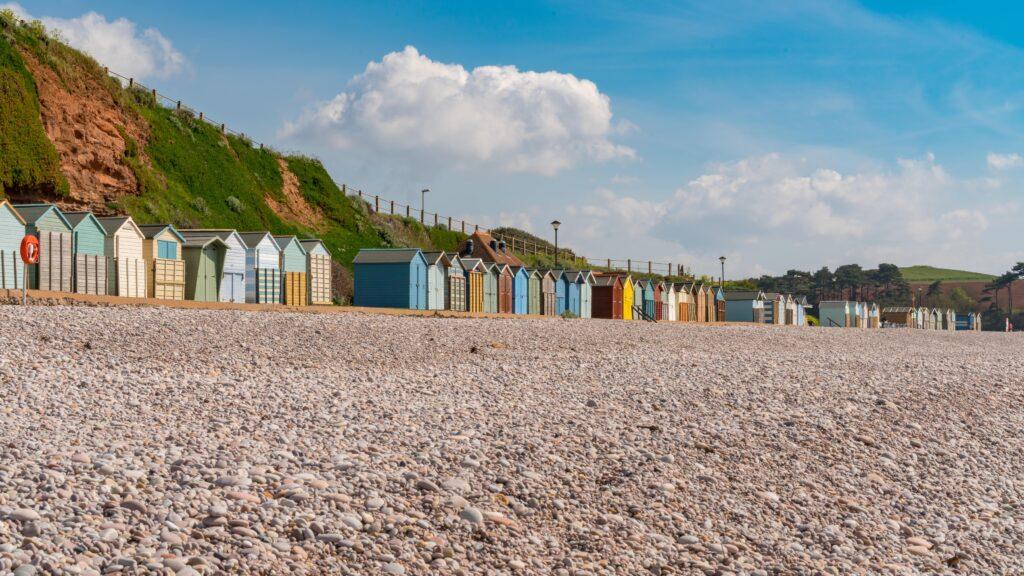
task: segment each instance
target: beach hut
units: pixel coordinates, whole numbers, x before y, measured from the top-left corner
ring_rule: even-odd
[[[695,283],[693,286],[693,296],[695,308],[696,308],[694,321],[700,323],[707,322],[707,293],[703,284],[701,283]]]
[[[657,321],[667,320],[664,310],[665,303],[664,298],[664,288],[662,282],[652,281],[650,283],[652,289],[653,299],[652,297],[653,318]]]
[[[923,307],[917,307],[915,311],[915,322],[916,328],[921,329],[928,329],[928,327],[930,316],[930,312],[927,308]]]
[[[764,292],[756,290],[751,291],[730,291],[725,296],[727,303],[725,318],[725,322],[748,322],[763,323],[764,309],[766,300]]]
[[[541,272],[541,310],[543,315],[552,316],[557,315],[557,282],[554,273],[550,270],[545,270]]]
[[[353,260],[354,276],[354,302],[356,306],[401,308],[405,309],[422,310],[427,309],[427,262],[419,249],[361,249]]]
[[[714,296],[714,306],[715,322],[724,322],[725,320],[727,305],[725,298],[725,290],[721,287],[713,287],[712,289]]]
[[[556,269],[551,269],[550,272],[554,281],[555,295],[555,315],[561,315],[566,310],[567,296],[567,285],[568,281],[564,270]]]
[[[25,224],[18,239],[19,253],[21,238],[26,234],[35,235],[39,241],[39,263],[28,267],[28,288],[43,290],[72,292],[73,265],[72,254],[73,235],[71,226],[62,213],[54,204],[18,204],[13,206]]]
[[[868,305],[868,328],[876,329],[881,327],[881,312],[878,304],[873,302]]]
[[[73,281],[74,291],[81,294],[107,295],[108,291],[108,258],[106,252],[106,236],[104,228],[91,212],[83,211],[79,212],[65,212],[64,216],[72,227]]]
[[[513,276],[513,285],[512,289],[513,295],[513,300],[512,313],[523,315],[528,313],[529,309],[529,287],[531,272],[526,268],[522,266],[509,266]]]
[[[542,298],[542,273],[535,269],[530,269],[528,279],[528,297],[527,310],[529,314],[535,315],[539,315],[543,313]]]
[[[566,283],[566,310],[577,317],[581,317],[580,284],[579,284],[582,273],[578,271],[568,271],[564,274],[563,279]]]
[[[26,233],[26,222],[7,200],[0,200],[0,289],[23,289],[25,279],[25,268],[20,257],[20,248],[21,242]]]
[[[935,330],[943,330],[942,310],[936,308],[931,309],[930,325],[930,329]]]
[[[779,293],[770,292],[765,294],[764,311],[764,323],[768,324],[779,325],[785,324],[786,318],[786,296]]]
[[[679,322],[679,293],[674,282],[665,282],[665,300],[666,304],[665,318],[670,322]]]
[[[914,327],[914,309],[907,307],[886,307],[881,310],[881,325],[884,327],[906,327],[910,328]]]
[[[280,248],[273,236],[266,232],[240,232],[239,234],[245,245],[245,301],[249,303],[270,304],[280,303],[282,282],[281,271]]]
[[[825,327],[838,327],[844,328],[852,326],[852,309],[850,301],[823,301],[819,303],[819,316],[820,326]]]
[[[283,284],[282,297],[282,302],[291,306],[308,306],[308,298],[307,256],[297,237],[285,235],[273,236],[280,248],[281,271]]]
[[[622,280],[622,304],[623,308],[622,317],[623,320],[633,320],[634,318],[633,314],[634,302],[636,295],[636,287],[631,277],[627,275]]]
[[[333,303],[332,277],[332,263],[331,254],[321,239],[304,239],[299,242],[306,254],[306,269],[308,284],[308,291],[307,300],[310,305],[329,305]]]
[[[147,296],[147,269],[143,248],[145,238],[141,230],[130,216],[97,218],[106,231],[105,249],[107,253],[112,259],[113,280],[110,284],[112,293],[122,297],[143,298]]]
[[[800,326],[807,326],[807,311],[811,306],[806,296],[795,296],[794,300],[796,304],[796,321],[795,325]]]
[[[499,266],[495,263],[484,262],[484,268],[483,285],[484,291],[483,312],[488,313],[497,313],[498,309],[498,279],[500,272]]]
[[[956,315],[955,310],[951,309],[946,309],[944,316],[944,329],[948,331],[956,331]]]
[[[592,291],[591,318],[622,319],[623,309],[622,299],[623,295],[623,284],[622,277],[617,275],[607,275],[603,274],[595,276]]]
[[[497,271],[497,312],[504,314],[512,314],[514,310],[514,276],[510,267],[506,264],[495,264]]]
[[[219,302],[222,295],[220,291],[225,260],[229,249],[227,243],[218,236],[211,235],[194,235],[186,238],[182,245],[183,259],[185,263],[185,299],[200,302]]]
[[[796,325],[796,302],[791,295],[787,294],[784,297],[785,320],[784,325]]]
[[[147,285],[147,295],[152,298],[171,300],[181,300],[185,298],[186,271],[182,246],[185,241],[184,236],[170,224],[156,224],[154,225],[140,225],[139,228],[143,235],[143,258],[146,263]],[[207,238],[213,234],[205,234]]]
[[[467,299],[467,307],[469,312],[475,312],[479,313],[484,311],[484,297],[485,265],[483,261],[478,258],[462,258],[462,263],[466,277]]]
[[[445,309],[446,297],[446,292],[448,284],[448,275],[447,270],[450,266],[450,261],[447,256],[443,251],[431,251],[422,253],[428,264],[427,273],[427,288],[428,292],[427,301],[427,310],[441,310]]]
[[[228,229],[183,229],[177,231],[185,239],[194,243],[208,241],[214,236],[223,241],[226,247],[219,282],[219,301],[229,303],[246,303],[246,245],[240,234],[234,230]]]
[[[580,318],[592,318],[593,310],[593,288],[595,281],[595,276],[591,270],[582,271],[578,279],[580,295]]]
[[[634,318],[640,319],[649,318],[653,319],[655,311],[654,308],[654,295],[653,284],[648,279],[639,279],[634,284],[634,298],[635,308],[638,309],[634,314]]]
[[[454,254],[449,256],[450,260],[450,265],[447,269],[448,281],[448,286],[446,290],[446,301],[445,308],[449,310],[458,311],[467,311],[467,294],[466,273],[462,263],[462,258]]]

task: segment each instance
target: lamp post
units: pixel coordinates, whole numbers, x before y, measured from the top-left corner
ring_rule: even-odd
[[[551,225],[554,230],[554,242],[555,248],[554,261],[554,265],[557,269],[558,263],[558,230],[560,226],[560,222],[556,220],[551,222]]]
[[[721,264],[720,289],[724,291],[724,268],[726,260],[726,256],[719,256],[719,260]]]
[[[431,191],[427,188],[421,189],[421,224],[425,224],[425,194]]]

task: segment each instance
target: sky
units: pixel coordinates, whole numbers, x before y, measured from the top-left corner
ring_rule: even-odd
[[[1021,3],[788,1],[710,2],[525,2],[225,2],[23,1],[11,6],[22,15],[37,18],[112,69],[131,76],[276,149],[318,156],[338,183],[418,206],[421,188],[430,188],[426,209],[488,226],[511,225],[551,239],[550,221],[560,220],[559,242],[594,260],[651,260],[684,265],[698,274],[718,274],[720,256],[727,256],[727,277],[737,277],[845,264],[926,264],[999,274],[1024,257],[1024,39],[1018,30],[1024,11]]]

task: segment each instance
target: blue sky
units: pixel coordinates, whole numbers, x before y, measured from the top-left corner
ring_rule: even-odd
[[[338,181],[401,200],[418,200],[418,189],[429,186],[428,208],[491,225],[512,224],[546,236],[550,219],[562,220],[561,240],[589,257],[676,262],[703,273],[716,272],[718,255],[729,256],[729,276],[862,263],[930,264],[997,273],[1024,257],[1021,202],[1024,64],[1017,29],[1024,7],[1012,3],[910,2],[782,2],[646,3],[639,9],[624,3],[345,2],[247,3],[24,2],[20,10],[47,20],[113,68],[128,67],[146,82],[279,149],[318,155]],[[122,17],[135,27],[110,25]]]

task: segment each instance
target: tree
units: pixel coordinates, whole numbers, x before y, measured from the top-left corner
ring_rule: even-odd
[[[949,296],[951,307],[958,312],[966,313],[967,312],[976,309],[977,303],[962,288],[958,287],[953,289]]]
[[[838,267],[835,272],[835,283],[838,288],[849,288],[849,300],[856,300],[856,292],[865,282],[866,278],[863,269],[857,264],[849,264]]]
[[[929,306],[933,306],[932,299],[942,294],[942,280],[936,280],[930,284],[926,292],[928,299]]]
[[[829,294],[834,287],[835,283],[834,275],[826,265],[812,275],[812,284],[815,291],[818,301],[825,299],[827,294]]]

